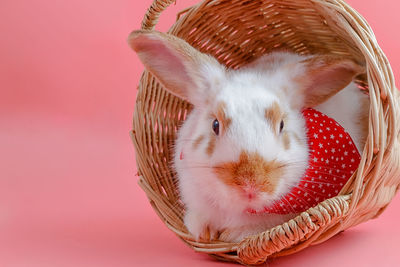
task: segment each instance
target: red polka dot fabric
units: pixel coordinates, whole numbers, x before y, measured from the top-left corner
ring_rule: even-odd
[[[308,168],[302,180],[286,195],[272,206],[265,208],[265,212],[281,214],[296,213],[304,211],[311,207],[316,206],[319,202],[337,195],[358,167],[360,160],[360,155],[350,135],[335,120],[316,110],[312,109],[304,109],[303,114],[306,122],[308,142],[310,151]]]

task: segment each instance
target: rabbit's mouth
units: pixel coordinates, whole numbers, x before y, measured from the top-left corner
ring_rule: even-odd
[[[276,214],[285,214],[302,212],[329,198],[337,196],[346,183],[358,167],[361,157],[354,143],[349,134],[345,131],[341,125],[331,118],[320,112],[310,108],[303,111],[303,116],[306,121],[309,149],[310,153],[308,167],[303,177],[296,186],[280,199],[271,205],[258,209],[254,209],[250,208],[246,209],[246,213],[253,214],[263,214],[267,213]]]

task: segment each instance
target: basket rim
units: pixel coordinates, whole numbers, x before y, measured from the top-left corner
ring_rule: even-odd
[[[157,200],[156,193],[141,173],[139,184],[146,193],[154,209],[169,229],[176,233],[180,238],[198,252],[204,252],[215,256],[245,264],[255,264],[263,262],[268,258],[286,255],[299,251],[310,245],[322,242],[348,227],[355,224],[347,219],[357,213],[357,207],[367,200],[361,199],[366,193],[371,193],[376,185],[376,178],[380,173],[387,152],[392,152],[398,144],[396,134],[390,136],[389,142],[386,142],[387,136],[385,132],[382,102],[386,103],[393,114],[388,122],[392,125],[390,131],[399,134],[399,126],[396,120],[400,116],[395,102],[398,98],[393,75],[389,62],[377,43],[374,35],[366,20],[352,8],[342,0],[309,0],[321,12],[331,12],[332,25],[339,27],[347,23],[349,35],[355,43],[362,44],[361,50],[365,58],[368,71],[367,82],[371,84],[370,91],[371,101],[373,105],[370,120],[378,122],[375,127],[370,125],[369,132],[373,131],[377,133],[370,137],[363,152],[359,169],[352,184],[354,191],[348,186],[337,196],[322,202],[291,220],[317,221],[321,217],[331,222],[333,218],[328,218],[329,213],[324,213],[321,209],[333,209],[339,207],[337,220],[342,220],[341,224],[334,225],[330,228],[324,228],[325,233],[318,232],[320,228],[316,229],[315,225],[309,224],[302,233],[309,238],[294,250],[293,247],[294,243],[284,248],[278,247],[272,252],[265,248],[267,242],[270,246],[273,242],[268,242],[270,235],[276,234],[291,228],[289,221],[268,230],[256,236],[248,238],[239,243],[226,243],[221,241],[214,243],[204,243],[191,241],[190,236],[171,225],[167,216],[159,212],[159,207],[165,205],[162,199]],[[142,23],[142,29],[153,30],[161,13],[176,0],[155,0],[147,12]],[[207,3],[219,0],[204,0],[178,13],[177,21],[184,20]],[[135,134],[131,131],[131,137],[135,147],[136,153],[145,153],[141,149]],[[372,182],[363,187],[364,179],[364,172],[372,172]],[[365,167],[375,160],[374,171]],[[249,247],[261,248],[255,253],[249,253]],[[234,257],[227,252],[237,251],[238,256]],[[257,259],[253,258],[256,253],[264,255]],[[394,174],[400,175],[398,165],[396,170],[393,170]],[[376,217],[380,214],[387,204],[377,212]],[[142,77],[152,75],[145,71]],[[306,229],[315,231],[310,234]],[[370,51],[377,51],[373,55]],[[139,111],[135,108],[135,113]],[[299,239],[294,240],[299,243]],[[265,246],[260,246],[261,242]]]

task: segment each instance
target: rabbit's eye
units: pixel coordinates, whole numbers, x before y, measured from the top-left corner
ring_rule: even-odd
[[[281,120],[280,125],[280,131],[281,133],[284,127],[284,122],[285,121]]]
[[[212,124],[212,128],[215,134],[218,135],[219,135],[219,121],[216,119],[215,119]]]

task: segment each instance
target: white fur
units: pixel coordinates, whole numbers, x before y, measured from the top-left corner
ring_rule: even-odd
[[[291,109],[291,103],[302,97],[293,92],[283,93],[282,88],[295,89],[296,86],[291,79],[297,73],[286,71],[280,67],[290,62],[297,62],[305,58],[297,55],[282,53],[276,53],[262,58],[256,62],[239,70],[228,70],[225,76],[219,75],[210,86],[214,89],[208,97],[209,104],[201,107],[195,107],[180,130],[176,143],[174,165],[178,173],[181,196],[186,207],[185,224],[190,232],[197,238],[201,236],[206,226],[211,230],[211,234],[228,229],[220,238],[229,241],[239,241],[244,238],[262,231],[293,218],[296,214],[281,215],[273,214],[254,215],[245,212],[246,208],[252,208],[258,210],[278,199],[288,192],[301,178],[305,171],[308,159],[308,150],[307,146],[292,141],[289,151],[284,150],[282,143],[278,141],[264,117],[264,110],[274,101],[278,102],[280,107],[288,114],[284,130],[296,133],[301,139],[306,140],[303,118],[299,110]],[[256,201],[250,201],[246,199],[236,190],[223,183],[212,170],[212,166],[222,162],[238,161],[240,152],[244,150],[251,152],[257,152],[264,157],[266,161],[276,159],[283,162],[294,162],[293,167],[289,168],[281,178],[277,191],[272,196],[262,192]],[[336,119],[349,131],[359,149],[363,146],[360,141],[360,131],[357,126],[361,102],[360,98],[365,97],[353,83],[321,105],[315,108]],[[206,153],[207,139],[200,143],[199,147],[193,149],[193,140],[200,135],[209,136],[213,119],[210,115],[219,101],[225,101],[227,108],[227,112],[232,119],[232,123],[227,133],[223,136],[219,136],[216,145],[215,152],[209,157]],[[277,57],[281,59],[271,65],[262,65],[272,57]],[[214,73],[206,74],[213,81]],[[181,151],[184,156],[181,161],[180,157]]]
[[[367,108],[369,108],[364,105],[369,102],[365,100],[369,97],[365,94],[360,92],[360,90],[356,84],[350,83],[348,86],[325,102],[314,108],[334,119],[349,133],[353,140],[360,154],[363,149],[364,143],[362,137],[366,134],[362,132],[362,128],[360,124],[360,116],[366,115],[361,112],[366,112]]]
[[[238,70],[227,70],[214,59],[203,55],[181,39],[151,31],[136,31],[131,34],[129,43],[138,54],[142,61],[164,85],[174,85],[176,88],[167,88],[171,93],[184,98],[194,104],[194,108],[185,121],[180,129],[175,143],[173,164],[178,174],[178,184],[181,198],[185,206],[185,215],[184,222],[190,233],[196,238],[200,238],[206,229],[210,230],[212,237],[222,232],[220,239],[228,241],[239,241],[248,236],[259,233],[293,218],[296,214],[281,215],[261,213],[256,215],[247,213],[248,209],[258,211],[278,200],[295,186],[302,177],[307,167],[309,153],[306,141],[306,132],[304,119],[301,113],[306,97],[297,77],[308,77],[311,82],[317,81],[306,75],[306,67],[303,60],[311,58],[289,53],[274,53],[260,58],[254,62]],[[213,167],[226,162],[237,162],[242,152],[259,154],[265,162],[276,161],[286,164],[273,193],[267,193],[259,190],[254,198],[249,199],[242,191],[247,189],[225,184],[214,172]],[[347,87],[324,103],[315,108],[338,121],[350,134],[361,153],[362,143],[361,123],[359,123],[360,113],[365,110],[365,97],[354,84],[350,83]],[[265,112],[275,101],[286,115],[284,129],[290,138],[290,146],[285,150],[282,134],[275,132],[276,128],[265,117]],[[225,112],[231,120],[230,126],[217,136],[213,136],[212,125],[220,102],[225,102]],[[210,138],[216,138],[213,154],[206,153]],[[196,147],[194,143],[200,136],[204,137]],[[330,75],[325,75],[323,79],[329,79]]]

